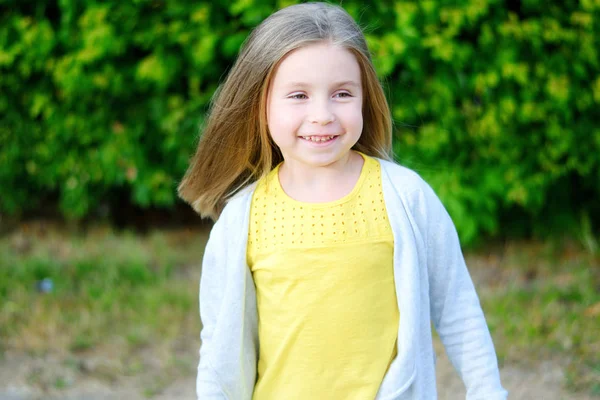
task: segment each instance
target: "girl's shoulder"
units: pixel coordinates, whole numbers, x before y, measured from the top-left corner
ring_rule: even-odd
[[[453,223],[440,199],[431,186],[415,171],[411,169],[393,162],[380,159],[382,174],[382,179],[387,181],[387,188],[392,193],[396,193],[398,197],[390,196],[391,201],[398,199],[405,206],[407,211],[413,215],[417,223],[426,225],[433,224],[437,227],[444,226],[451,226],[452,231],[454,228]]]
[[[227,201],[217,221],[237,221],[238,223],[243,220],[244,216],[246,215],[246,211],[249,206],[253,193],[257,185],[257,181],[240,190],[229,199]]]
[[[431,189],[428,183],[415,171],[407,167],[401,165],[395,162],[382,159],[376,159],[380,162],[383,177],[389,179],[397,192],[400,194],[409,194],[417,191],[424,192],[430,192]]]
[[[251,197],[259,182],[260,181],[253,181],[255,182],[251,183],[240,190],[229,199],[227,203],[231,203],[242,202],[249,199]]]

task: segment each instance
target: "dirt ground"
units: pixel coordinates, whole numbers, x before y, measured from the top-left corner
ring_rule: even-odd
[[[153,381],[157,379],[156,371],[118,377],[102,373],[103,369],[110,369],[110,362],[101,358],[88,359],[75,366],[66,364],[60,360],[52,357],[38,358],[8,353],[0,362],[0,400],[92,400],[115,399],[139,400],[151,398],[156,400],[179,399],[195,399],[193,369],[189,369],[189,374],[157,387]],[[503,384],[509,392],[509,399],[516,400],[534,399],[553,400],[593,400],[591,396],[569,393],[564,390],[564,376],[559,362],[547,360],[528,367],[513,365],[505,365],[500,372]],[[439,400],[465,399],[465,391],[461,381],[443,353],[438,351],[439,356],[437,368]],[[440,345],[436,342],[436,348],[440,351]]]

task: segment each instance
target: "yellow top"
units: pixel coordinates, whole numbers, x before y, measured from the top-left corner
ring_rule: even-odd
[[[381,185],[380,165],[376,160],[364,155],[365,161],[359,180],[350,194],[337,201],[319,204],[298,202],[286,195],[279,183],[277,167],[259,182],[252,200],[247,258],[257,290],[259,347],[258,376],[253,400],[336,399],[374,399],[391,360],[395,357],[399,317],[393,275],[393,236],[387,216]]]

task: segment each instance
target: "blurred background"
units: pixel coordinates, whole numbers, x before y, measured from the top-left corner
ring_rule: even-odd
[[[210,100],[251,29],[274,11],[297,1],[75,0],[0,0],[0,399],[193,398],[200,325],[197,296],[203,247],[210,227],[176,197],[176,187],[195,148]],[[395,126],[394,149],[397,161],[417,171],[435,188],[456,224],[498,353],[504,382],[514,399],[587,399],[600,396],[600,1],[482,0],[433,1],[345,0],[342,5],[363,27],[392,109]],[[460,383],[438,347],[440,399],[465,398]]]

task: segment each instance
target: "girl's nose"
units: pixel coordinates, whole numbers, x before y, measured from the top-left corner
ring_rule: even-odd
[[[335,116],[331,109],[328,101],[315,101],[310,109],[309,118],[309,122],[314,124],[327,125],[335,120]]]

